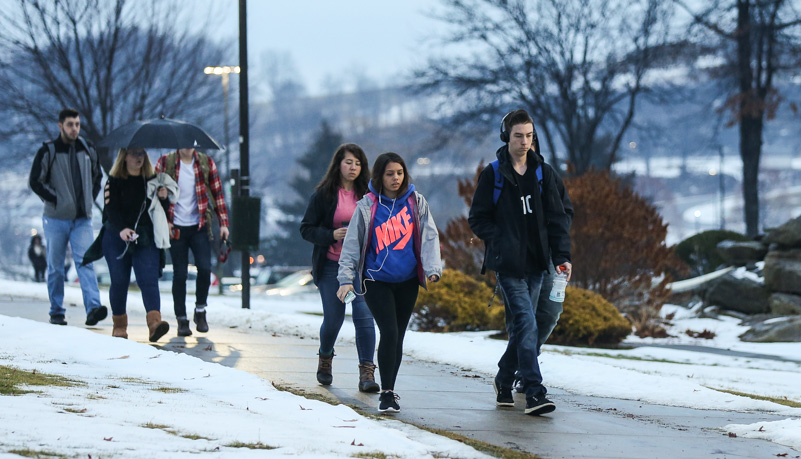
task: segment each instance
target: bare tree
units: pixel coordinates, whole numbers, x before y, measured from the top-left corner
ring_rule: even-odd
[[[6,133],[40,137],[53,134],[56,114],[62,107],[76,108],[82,114],[83,134],[95,142],[121,124],[134,120],[160,116],[179,117],[206,124],[222,125],[216,121],[221,112],[219,82],[203,74],[204,66],[221,64],[226,56],[223,46],[212,42],[202,33],[206,25],[188,20],[175,1],[79,0],[46,1],[34,0],[18,0],[12,5],[5,5],[0,14],[0,101],[10,115]],[[110,155],[101,155],[101,161],[107,169],[111,161]]]
[[[438,56],[414,74],[414,83],[424,91],[445,96],[440,109],[451,126],[472,130],[476,125],[495,126],[499,124],[498,114],[511,108],[524,107],[535,117],[542,146],[550,151],[552,161],[556,162],[557,145],[563,146],[576,174],[582,174],[592,167],[609,168],[615,162],[622,139],[632,123],[638,97],[649,89],[645,77],[656,61],[654,49],[667,41],[667,12],[657,0],[443,0],[444,10],[437,17],[452,26],[452,32],[443,39],[445,45],[456,45],[473,50],[472,54],[448,57]]]
[[[730,126],[739,125],[740,154],[743,164],[743,191],[746,232],[750,237],[759,234],[759,173],[762,148],[764,121],[774,118],[782,99],[776,86],[776,79],[782,72],[795,71],[801,69],[801,13],[798,2],[783,0],[719,0],[709,3],[702,9],[681,0],[675,1],[692,16],[693,26],[703,32],[698,40],[708,43],[710,38],[718,41],[713,53],[722,60],[722,65],[713,67],[713,75],[728,83],[729,95],[723,109],[731,113]]]

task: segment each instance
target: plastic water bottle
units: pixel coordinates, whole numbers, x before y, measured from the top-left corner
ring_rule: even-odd
[[[565,299],[565,292],[567,284],[567,273],[561,272],[554,276],[553,285],[549,297],[551,301],[562,303]]]

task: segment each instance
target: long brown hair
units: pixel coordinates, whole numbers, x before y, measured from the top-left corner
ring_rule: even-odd
[[[119,151],[114,163],[109,172],[109,176],[117,178],[128,178],[129,174],[125,163],[125,159],[130,149],[122,148]],[[145,153],[144,158],[144,162],[142,166],[141,174],[146,180],[156,175],[149,156],[145,150],[143,150]]]
[[[314,190],[321,190],[327,200],[333,199],[337,195],[339,186],[341,187],[341,179],[340,166],[345,157],[345,154],[349,152],[354,155],[359,162],[361,167],[360,173],[354,181],[354,189],[356,193],[357,199],[361,199],[368,191],[369,173],[369,166],[367,157],[362,148],[358,145],[354,143],[347,143],[339,146],[332,158],[326,174]]]
[[[393,152],[387,152],[380,155],[376,158],[372,172],[372,177],[371,182],[374,190],[383,195],[383,178],[387,165],[392,162],[400,164],[402,167],[404,175],[401,185],[398,191],[398,196],[402,195],[407,191],[411,178],[406,165],[401,156]]]

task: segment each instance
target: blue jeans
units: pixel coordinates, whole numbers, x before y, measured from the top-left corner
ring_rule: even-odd
[[[320,329],[320,346],[319,351],[321,355],[331,355],[334,351],[334,345],[344,320],[345,312],[345,304],[338,299],[336,295],[339,285],[337,277],[339,263],[327,259],[322,267],[318,281],[318,287],[323,307],[323,322]],[[376,341],[374,320],[362,295],[357,295],[351,304],[352,312],[352,319],[355,329],[356,347],[360,363],[373,362]]]
[[[172,293],[174,305],[174,310],[176,317],[186,317],[186,287],[190,249],[191,249],[197,270],[196,291],[196,306],[206,306],[210,284],[211,266],[211,245],[206,228],[198,230],[198,226],[175,226],[180,232],[179,238],[171,240],[170,254],[174,270],[173,274]]]
[[[92,310],[101,306],[97,280],[92,263],[81,266],[85,252],[94,240],[93,235],[91,221],[88,217],[74,220],[66,220],[43,217],[43,227],[47,244],[47,262],[48,268],[47,283],[50,302],[50,316],[57,315],[65,315],[66,311],[63,305],[65,274],[65,260],[67,244],[69,243],[72,249],[73,261],[80,281],[85,309],[87,314]]]
[[[515,371],[519,372],[522,378],[524,391],[527,398],[544,396],[547,392],[546,388],[542,385],[542,377],[537,359],[539,346],[539,333],[536,314],[544,272],[517,278],[499,274],[496,276],[504,294],[509,339],[506,350],[498,362],[499,370],[496,376],[496,383],[503,387],[511,387],[514,381]]]
[[[549,299],[550,292],[552,288],[555,272],[546,272],[544,273],[535,315],[538,331],[538,340],[537,355],[541,355],[541,348],[547,341],[554,329],[563,310],[563,303],[556,302]],[[511,314],[507,313],[505,317],[505,325],[507,333],[511,333],[513,323]],[[503,290],[501,289],[505,305],[509,302]]]
[[[158,281],[160,257],[159,251],[153,243],[148,246],[141,246],[131,243],[132,247],[125,251],[126,245],[116,231],[105,231],[102,243],[103,253],[108,265],[111,282],[109,293],[109,298],[113,316],[126,314],[128,290],[129,289],[131,269],[133,268],[138,286],[140,290],[146,311],[160,311],[160,296],[158,288]],[[125,252],[121,259],[116,258]]]

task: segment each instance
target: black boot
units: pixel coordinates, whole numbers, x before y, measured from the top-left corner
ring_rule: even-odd
[[[178,316],[177,319],[178,327],[177,332],[177,336],[184,337],[193,335],[189,325],[189,321],[186,316]]]
[[[201,312],[196,308],[194,313],[194,317],[193,319],[196,326],[198,332],[204,333],[209,331],[209,327],[206,318],[206,312],[204,307]]]
[[[330,356],[325,356],[318,354],[319,357],[318,362],[318,367],[316,375],[318,382],[322,385],[329,385],[333,382],[332,369],[332,360],[334,355],[333,352]]]

